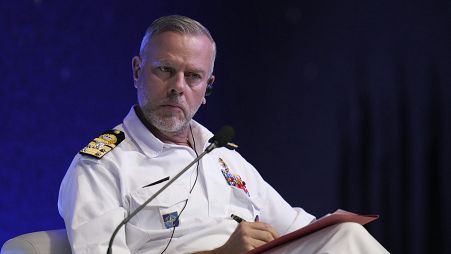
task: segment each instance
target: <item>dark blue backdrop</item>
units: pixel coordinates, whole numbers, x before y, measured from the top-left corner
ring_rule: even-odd
[[[0,105],[2,135],[0,157],[0,244],[17,234],[64,227],[56,208],[59,184],[74,154],[95,136],[119,123],[136,100],[131,75],[131,58],[136,52],[145,29],[152,20],[162,15],[177,13],[187,15],[199,20],[210,29],[218,44],[215,90],[197,116],[198,120],[214,131],[226,122],[235,127],[240,151],[289,202],[319,216],[339,208],[361,213],[380,213],[382,218],[368,226],[369,231],[393,253],[451,253],[451,183],[451,102],[450,1],[358,1],[277,1],[264,4],[258,1],[124,1],[1,1],[0,6]]]

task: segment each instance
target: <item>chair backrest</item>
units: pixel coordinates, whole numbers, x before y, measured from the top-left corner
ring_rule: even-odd
[[[59,230],[40,231],[17,236],[5,242],[1,250],[1,254],[71,254],[71,250],[70,246],[65,229],[57,229]]]

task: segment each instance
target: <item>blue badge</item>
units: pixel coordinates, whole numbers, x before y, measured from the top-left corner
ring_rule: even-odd
[[[177,227],[179,224],[178,216],[178,212],[176,211],[171,213],[165,214],[162,215],[165,228],[169,229],[170,228]]]

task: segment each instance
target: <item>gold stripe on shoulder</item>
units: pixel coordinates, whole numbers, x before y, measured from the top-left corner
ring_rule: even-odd
[[[105,154],[109,152],[113,149],[125,139],[125,135],[122,131],[113,129],[102,133],[101,135],[95,138],[86,146],[80,150],[80,154],[86,155],[94,157],[98,159],[102,158]]]

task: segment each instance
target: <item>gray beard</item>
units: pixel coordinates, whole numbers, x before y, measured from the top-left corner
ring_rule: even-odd
[[[188,128],[191,118],[187,119],[183,119],[172,117],[165,118],[161,117],[154,113],[150,113],[152,114],[148,114],[148,119],[151,124],[159,130],[163,132],[167,132],[174,133],[180,132]]]
[[[181,132],[185,130],[189,127],[189,124],[191,120],[197,111],[199,109],[200,105],[192,111],[187,112],[188,116],[187,114],[184,118],[180,118],[173,116],[164,117],[159,115],[158,116],[158,112],[148,112],[148,114],[146,114],[148,121],[155,127],[159,130],[163,132],[176,133]]]
[[[189,127],[189,124],[192,118],[200,107],[200,103],[196,108],[184,113],[186,113],[185,117],[180,118],[175,116],[162,116],[158,114],[158,110],[151,110],[153,109],[146,110],[143,108],[144,113],[146,118],[154,127],[163,132],[172,133],[177,133],[181,132],[185,130]],[[181,100],[177,94],[171,93],[166,99],[167,102],[171,102],[179,104]]]

